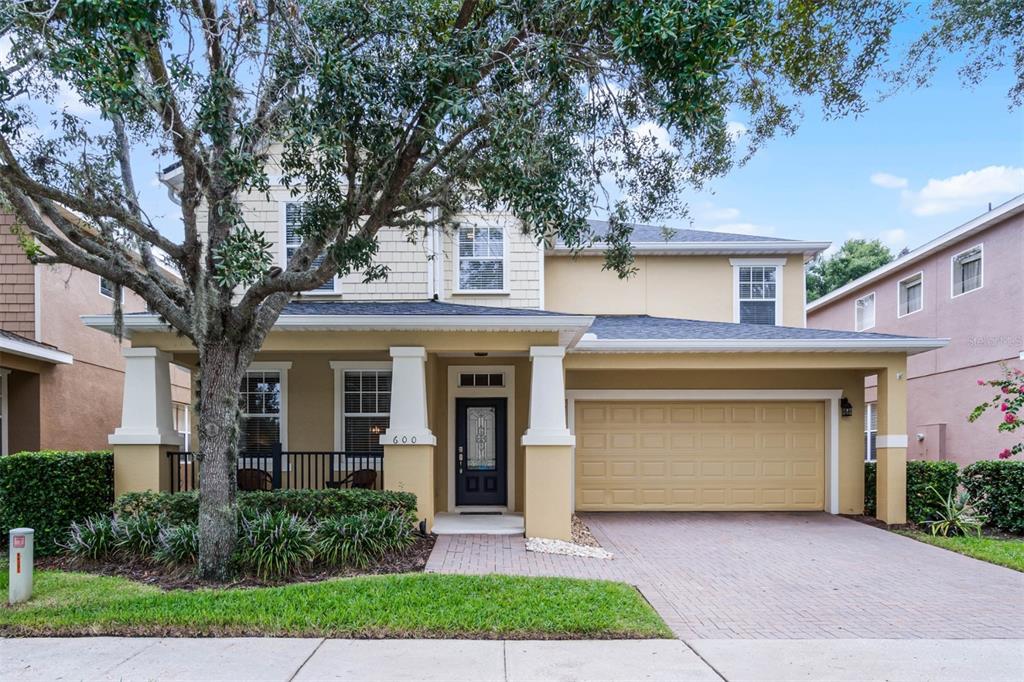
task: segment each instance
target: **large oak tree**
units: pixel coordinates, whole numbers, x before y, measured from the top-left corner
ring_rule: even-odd
[[[374,260],[379,229],[404,228],[413,239],[432,226],[446,227],[467,206],[510,209],[537,240],[557,236],[576,248],[592,240],[585,219],[598,209],[612,216],[605,264],[625,276],[632,268],[628,220],[654,220],[681,211],[680,193],[726,171],[773,134],[795,129],[800,97],[814,94],[828,116],[862,111],[865,84],[882,73],[893,27],[906,9],[900,0],[645,0],[243,0],[8,0],[0,10],[0,189],[18,215],[28,256],[36,263],[68,263],[131,289],[199,351],[200,568],[205,577],[224,577],[237,534],[234,495],[238,422],[236,394],[242,375],[290,298],[346,273],[361,272],[371,279],[386,276],[386,268]],[[274,267],[267,239],[247,225],[240,196],[269,190],[266,161],[276,149],[283,182],[306,196],[301,245],[283,270]],[[173,241],[140,203],[131,162],[142,153],[174,157],[181,167],[180,216],[185,239]],[[98,122],[46,105],[68,88],[102,115]],[[749,129],[738,155],[725,125],[732,115],[742,117]],[[671,146],[642,131],[654,123],[669,131]],[[181,275],[170,276],[156,259],[165,257]]]

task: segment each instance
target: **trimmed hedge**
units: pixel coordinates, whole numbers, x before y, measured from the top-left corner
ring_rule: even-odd
[[[907,487],[906,491],[907,503],[907,520],[918,525],[934,518],[941,505],[932,487],[944,496],[958,487],[958,468],[955,462],[941,461],[926,461],[912,460],[907,462]],[[876,516],[876,491],[877,483],[876,464],[868,461],[865,465],[865,515]]]
[[[314,490],[283,490],[268,492],[240,492],[237,496],[239,511],[246,516],[282,511],[308,520],[383,510],[396,510],[413,514],[417,508],[415,494],[405,492],[358,489],[318,489]],[[171,525],[198,522],[198,493],[194,491],[174,493],[146,492],[126,493],[118,497],[114,505],[114,514],[120,517],[148,515]]]
[[[24,452],[0,457],[0,523],[5,539],[10,528],[29,527],[34,529],[35,552],[41,556],[59,551],[58,543],[64,540],[72,523],[99,514],[109,514],[114,497],[113,456],[110,452],[79,452],[43,451],[39,452]]]
[[[987,524],[1005,532],[1024,533],[1024,461],[978,461],[964,468],[961,475],[961,484],[976,503],[978,510],[988,516]]]

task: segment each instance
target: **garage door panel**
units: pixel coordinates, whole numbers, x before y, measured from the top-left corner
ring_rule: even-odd
[[[617,402],[577,403],[576,497],[579,510],[675,509],[680,510],[821,510],[824,504],[824,405],[820,403],[737,403],[733,404],[676,402],[642,403]]]

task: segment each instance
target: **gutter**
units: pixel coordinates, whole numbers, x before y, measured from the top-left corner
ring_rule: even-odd
[[[14,339],[4,336],[0,336],[0,352],[52,363],[69,365],[73,364],[73,356],[56,348],[41,346],[34,343]]]
[[[786,241],[774,242],[752,241],[748,242],[731,241],[727,242],[632,242],[633,251],[639,255],[681,255],[722,254],[796,254],[813,255],[828,248],[832,242]],[[575,252],[564,246],[557,245],[547,250],[547,254],[554,256],[595,255],[603,254],[607,247],[601,242]]]
[[[597,339],[583,338],[571,351],[578,353],[640,353],[663,352],[685,353],[730,352],[905,352],[910,355],[945,347],[950,341],[945,338],[844,339],[618,339]]]
[[[274,326],[276,330],[372,331],[399,331],[420,330],[443,331],[549,331],[570,333],[569,342],[570,346],[581,338],[594,321],[594,316],[561,315],[316,315],[289,315],[280,317]],[[124,331],[129,337],[132,332],[170,332],[172,328],[155,314],[124,316]],[[81,315],[81,321],[88,327],[113,333],[113,315]]]

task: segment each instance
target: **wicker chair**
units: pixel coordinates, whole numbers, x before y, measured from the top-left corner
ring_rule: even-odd
[[[271,491],[273,488],[273,479],[271,474],[261,469],[250,468],[238,469],[237,476],[237,486],[239,491]]]
[[[377,478],[377,472],[372,469],[360,469],[353,472],[340,481],[327,482],[326,486],[333,489],[338,488],[353,488],[374,489]]]

